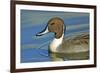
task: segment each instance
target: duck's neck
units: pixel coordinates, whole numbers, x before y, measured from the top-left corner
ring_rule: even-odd
[[[59,38],[54,38],[52,42],[50,44],[50,51],[53,52],[57,52],[57,46],[58,48],[60,44],[61,45],[63,41],[64,35],[63,33],[62,36]]]

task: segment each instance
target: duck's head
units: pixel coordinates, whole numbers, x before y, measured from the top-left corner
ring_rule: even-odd
[[[55,34],[55,38],[59,39],[64,33],[64,22],[61,18],[57,17],[55,17],[49,20],[47,25],[44,30],[38,33],[37,36],[40,36],[45,34],[49,32],[54,32]]]

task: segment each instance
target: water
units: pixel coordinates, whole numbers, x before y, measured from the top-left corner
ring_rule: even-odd
[[[48,46],[54,37],[54,33],[49,33],[42,36],[38,36],[37,38],[36,34],[44,29],[47,24],[46,24],[51,17],[55,17],[56,16],[60,17],[64,20],[66,28],[65,35],[65,37],[69,37],[73,35],[76,35],[76,33],[89,33],[89,14],[87,13],[82,13],[66,12],[50,12],[40,11],[26,10],[22,10],[21,13],[21,61],[22,63],[31,62],[44,62],[49,61],[51,60],[48,52]],[[66,16],[65,15],[65,14],[69,16],[68,17]],[[37,17],[36,15],[37,13]]]

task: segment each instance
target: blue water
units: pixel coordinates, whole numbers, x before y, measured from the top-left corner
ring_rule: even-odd
[[[22,63],[31,62],[41,62],[50,61],[50,59],[48,51],[48,46],[50,42],[51,42],[54,37],[54,33],[49,33],[42,36],[36,36],[36,34],[44,29],[47,24],[45,23],[49,22],[46,20],[49,20],[50,17],[58,16],[59,18],[59,16],[64,20],[65,26],[66,26],[70,27],[71,29],[67,29],[67,27],[66,28],[65,35],[66,37],[71,34],[75,34],[76,32],[79,33],[77,32],[81,33],[79,32],[83,33],[85,32],[89,33],[89,14],[87,13],[76,13],[72,12],[74,13],[68,12],[50,12],[40,11],[26,10],[22,10],[21,13],[21,61]],[[65,14],[70,15],[72,14],[74,16],[68,16],[70,17],[65,16]],[[73,26],[78,26],[74,28],[74,27]],[[77,15],[80,14],[80,16]],[[81,27],[78,27],[79,25]],[[36,15],[37,13],[37,17]],[[73,27],[72,29],[71,27]]]

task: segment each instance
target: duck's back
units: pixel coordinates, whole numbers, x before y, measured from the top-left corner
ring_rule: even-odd
[[[65,39],[62,44],[58,47],[56,54],[57,56],[63,58],[71,60],[78,60],[79,58],[79,60],[83,59],[81,60],[85,59],[89,59],[89,34],[84,34],[86,35],[79,35],[75,37],[69,39]]]

